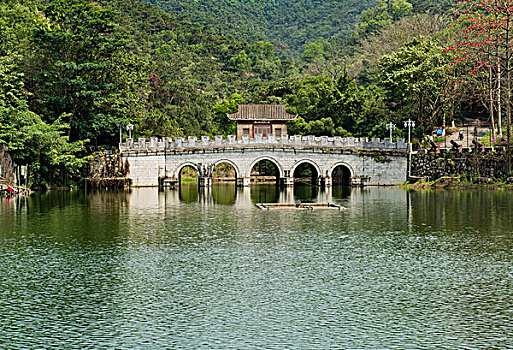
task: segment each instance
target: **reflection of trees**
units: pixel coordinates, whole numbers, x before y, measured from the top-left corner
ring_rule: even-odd
[[[273,203],[278,202],[279,195],[280,191],[279,187],[273,184],[259,184],[261,185],[251,186],[251,199],[253,203]]]
[[[179,187],[179,199],[184,202],[190,203],[198,201],[199,189],[199,187],[197,183],[182,183]]]
[[[350,196],[353,189],[349,186],[333,186],[332,189],[332,194],[333,198],[342,199],[348,198]]]
[[[212,187],[212,196],[214,204],[225,205],[232,205],[235,203],[236,199],[237,187],[233,184],[217,184]]]
[[[36,194],[30,197],[22,197],[9,201],[0,199],[0,226],[4,232],[21,232],[26,231],[35,234],[44,234],[49,241],[67,242],[72,241],[108,241],[115,240],[120,233],[123,224],[120,220],[121,213],[126,211],[130,204],[130,196],[128,191],[98,191],[90,192],[86,195],[83,191],[50,191],[42,194]],[[20,214],[15,221],[7,214],[16,213]]]
[[[470,226],[474,230],[491,233],[508,231],[513,223],[511,220],[511,215],[502,215],[505,208],[510,208],[509,203],[509,194],[505,192],[467,191],[422,191],[420,192],[411,192],[413,223],[420,225],[426,225],[437,230],[452,231],[463,231]]]
[[[313,199],[317,198],[319,193],[319,187],[310,185],[310,184],[301,183],[299,184],[295,184],[294,189],[294,196],[295,200],[307,201],[311,201]]]

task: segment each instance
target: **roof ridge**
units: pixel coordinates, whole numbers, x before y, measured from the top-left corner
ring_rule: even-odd
[[[286,112],[287,104],[239,104],[237,113],[230,114],[226,114],[230,120],[291,120],[296,119],[297,115],[290,114]]]

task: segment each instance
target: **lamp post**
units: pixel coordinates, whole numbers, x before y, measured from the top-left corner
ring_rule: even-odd
[[[386,125],[386,129],[390,131],[390,143],[392,143],[392,133],[395,128],[396,130],[396,125],[391,122],[387,124]]]
[[[468,148],[469,146],[469,127],[467,123],[466,127],[467,131],[467,138],[466,142]]]
[[[20,175],[21,173],[20,182],[20,186],[21,184],[21,178],[22,176],[25,181],[25,188],[27,185],[28,171],[28,166],[27,165],[21,166],[20,167]]]
[[[130,123],[126,126],[126,128],[129,133],[129,137],[131,140],[132,136],[132,132],[134,129],[134,125]]]
[[[411,154],[412,150],[411,139],[411,129],[415,127],[415,122],[410,119],[408,119],[408,120],[404,122],[404,126],[408,128],[408,178],[412,177],[411,176]]]
[[[122,142],[122,125],[123,124],[119,123],[117,125],[119,129],[119,144],[123,143]]]

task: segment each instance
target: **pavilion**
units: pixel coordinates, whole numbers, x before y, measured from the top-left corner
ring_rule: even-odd
[[[287,129],[286,122],[297,118],[297,115],[290,114],[286,112],[286,105],[265,105],[238,105],[238,110],[236,113],[227,115],[229,119],[237,121],[237,131],[236,135],[237,139],[242,139],[243,135],[248,135],[249,139],[254,139],[256,135],[260,135],[265,138],[269,135],[275,135],[276,138],[280,138],[284,135],[287,135]]]

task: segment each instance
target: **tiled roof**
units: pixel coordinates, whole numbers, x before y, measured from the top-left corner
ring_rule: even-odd
[[[297,115],[290,114],[286,112],[286,105],[238,105],[238,112],[233,114],[228,114],[228,118],[231,120],[291,120],[296,119]]]

